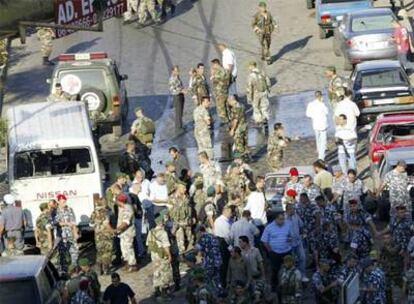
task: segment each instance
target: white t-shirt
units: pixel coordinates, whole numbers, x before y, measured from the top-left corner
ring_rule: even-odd
[[[249,210],[251,214],[251,218],[253,219],[253,223],[257,226],[266,225],[267,221],[266,213],[265,209],[266,205],[264,194],[260,192],[256,191],[250,193],[247,199],[247,203],[245,208],[243,209],[245,210]]]
[[[352,101],[348,98],[345,98],[345,99],[339,102],[335,110],[335,117],[337,117],[342,114],[344,114],[347,118],[347,127],[354,129],[356,129],[357,123],[357,117],[359,117],[360,113],[358,106]]]
[[[150,199],[153,203],[156,200],[168,201],[168,191],[167,186],[166,184],[162,185],[160,185],[156,180],[152,182],[150,186]]]
[[[233,65],[232,76],[235,77],[237,76],[237,64],[235,55],[233,51],[228,48],[227,48],[223,50],[222,55],[222,62],[223,66],[225,69],[229,69],[229,65]]]
[[[328,113],[328,109],[324,102],[316,99],[314,101],[310,102],[307,106],[306,112],[306,116],[312,119],[313,129],[317,131],[323,131],[327,129],[328,125],[327,117]]]

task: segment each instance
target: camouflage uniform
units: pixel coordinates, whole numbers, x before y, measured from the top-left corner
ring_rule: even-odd
[[[236,126],[233,137],[234,143],[234,153],[241,153],[242,157],[248,154],[248,133],[244,106],[237,102],[237,103],[234,107],[230,107],[229,113],[229,117],[232,125],[235,122]]]
[[[205,204],[207,199],[207,195],[203,189],[203,188],[196,190],[193,196],[193,201],[195,210],[197,215],[199,214],[201,209]]]
[[[361,228],[355,229],[352,234],[350,247],[355,251],[355,253],[358,257],[360,259],[368,257],[371,250],[373,241],[370,233],[368,229],[363,227]]]
[[[270,84],[267,78],[259,69],[255,68],[251,70],[248,78],[247,93],[247,100],[249,104],[252,104],[253,112],[253,117],[256,123],[259,124],[269,120],[269,103],[268,96],[270,88]]]
[[[148,12],[153,20],[153,21],[158,22],[160,21],[160,17],[155,8],[155,0],[141,0],[139,4],[138,11],[138,21],[140,24],[144,24],[147,18],[147,12]],[[163,2],[158,0],[158,3]]]
[[[7,45],[7,39],[0,39],[0,67],[6,64],[8,58]]]
[[[46,255],[49,251],[49,246],[48,242],[49,238],[48,239],[49,232],[48,228],[50,225],[49,218],[49,214],[44,212],[42,212],[39,216],[36,221],[36,233],[39,241],[40,241],[39,245],[39,249],[40,249],[42,255]]]
[[[283,268],[280,275],[280,281],[279,288],[281,296],[281,304],[298,304],[301,302],[302,288],[301,275],[299,271],[295,268],[289,269]]]
[[[339,101],[339,98],[337,92],[340,87],[341,89],[344,87],[345,81],[340,76],[336,75],[329,81],[328,90],[328,92],[329,100],[334,114],[336,108]]]
[[[127,10],[123,13],[124,21],[128,21],[132,19],[132,16],[136,14],[138,11],[138,0],[127,0]],[[144,19],[146,17],[145,15]]]
[[[320,258],[328,259],[332,259],[332,255],[334,248],[339,249],[339,239],[337,231],[333,229],[329,231],[323,231],[321,234],[320,242],[319,251]]]
[[[412,222],[410,219],[406,218],[401,219],[397,218],[392,218],[389,225],[389,229],[391,233],[394,244],[396,244],[400,249],[401,250],[406,251],[407,249],[408,244],[412,235],[413,227]]]
[[[267,160],[270,167],[273,171],[277,171],[278,170],[282,167],[283,161],[283,152],[285,148],[285,143],[284,138],[279,136],[278,136],[275,131],[273,134],[269,136],[267,148]]]
[[[196,97],[197,103],[198,106],[201,102],[202,98],[206,96],[209,96],[209,88],[205,76],[203,75],[196,74],[193,78],[191,88],[192,95]]]
[[[247,179],[244,175],[240,174],[232,174],[232,171],[225,176],[225,184],[227,191],[228,196],[228,200],[230,201],[233,193],[236,193],[240,195],[242,203],[243,202],[244,202],[246,197],[246,193]]]
[[[312,279],[312,283],[317,302],[317,303],[322,304],[329,304],[336,303],[337,296],[336,292],[338,291],[334,288],[333,288],[326,292],[322,294],[319,292],[320,287],[326,287],[332,283],[335,279],[330,272],[328,273],[323,273],[319,271],[317,271],[313,274]]]
[[[398,246],[390,247],[385,246],[381,251],[380,256],[380,264],[385,274],[385,285],[386,291],[387,303],[393,303],[392,299],[392,287],[393,283],[398,287],[402,288],[402,278],[404,266],[403,262],[403,258],[399,254],[400,249]]]
[[[316,217],[321,211],[312,203],[308,202],[307,204],[299,203],[297,205],[297,213],[303,221],[303,238],[307,243],[307,244],[312,251],[317,250],[319,246],[319,237],[316,233],[317,226]]]
[[[67,272],[68,268],[68,264],[76,265],[79,255],[79,250],[77,242],[74,238],[73,231],[71,226],[60,226],[61,234],[61,240],[58,245],[59,259],[60,267],[62,272]],[[74,212],[70,207],[63,208],[65,209],[58,208],[56,214],[55,221],[58,223],[62,222],[67,223],[76,223],[76,220]]]
[[[203,182],[204,190],[207,191],[207,189],[211,186],[216,186],[216,184],[222,184],[222,179],[221,170],[218,164],[214,161],[210,160],[208,164],[201,164],[200,167],[200,172],[202,173],[203,177]]]
[[[175,192],[177,182],[179,181],[175,173],[166,172],[165,174],[165,178],[168,191],[168,194],[170,195]]]
[[[319,187],[316,184],[312,183],[309,187],[305,187],[302,183],[297,187],[297,194],[306,193],[309,199],[312,203],[316,203],[315,202],[316,197],[321,195],[321,191]]]
[[[384,182],[389,190],[389,197],[391,208],[391,215],[395,214],[395,205],[405,205],[409,214],[411,215],[411,206],[410,197],[408,191],[408,176],[406,172],[402,173],[398,173],[396,170],[392,170],[385,175]]]
[[[152,119],[149,118],[145,116],[141,117],[143,118],[139,118],[135,120],[134,120],[131,126],[131,130],[135,130],[135,133],[133,134],[139,142],[149,147],[151,147],[153,143],[155,131],[155,125]]]
[[[136,261],[133,243],[135,236],[136,231],[135,230],[134,219],[135,221],[134,212],[132,206],[126,203],[123,208],[119,208],[118,219],[117,223],[118,227],[124,223],[128,225],[128,228],[119,235],[120,241],[121,250],[124,260],[127,261],[129,266],[136,266]]]
[[[270,12],[266,10],[265,16],[258,11],[254,16],[252,24],[253,29],[258,28],[255,32],[258,37],[260,43],[262,48],[261,52],[262,60],[271,60],[270,51],[271,39],[271,35],[275,28],[275,22]]]
[[[229,120],[227,101],[228,96],[229,78],[227,71],[221,66],[212,71],[211,79],[213,92],[216,104],[217,109],[217,113],[222,123],[227,123]]]
[[[198,148],[198,152],[205,151],[209,157],[209,159],[213,159],[213,148],[212,127],[212,123],[211,116],[208,110],[204,106],[200,105],[195,108],[193,115],[194,119],[194,134],[197,144]],[[210,124],[206,121],[210,120]]]
[[[109,211],[106,207],[102,206],[97,206],[93,212],[90,219],[92,226],[93,224],[95,235],[95,244],[97,252],[96,258],[96,262],[103,265],[108,266],[112,263],[113,239],[113,235],[109,220]]]
[[[52,52],[52,41],[55,37],[55,33],[53,29],[44,27],[39,27],[41,28],[37,28],[37,36],[41,43],[41,49],[42,57],[50,58],[49,57]]]
[[[186,241],[190,244],[192,239],[191,224],[192,214],[192,210],[187,197],[186,196],[180,197],[177,195],[175,195],[169,199],[169,204],[173,206],[170,212],[170,217],[174,222],[177,228],[176,233],[175,232],[178,248],[180,253],[184,253],[186,249],[185,245]]]
[[[172,274],[172,268],[167,256],[164,251],[165,249],[170,247],[170,241],[169,243],[168,235],[163,226],[158,225],[149,232],[146,243],[151,254],[151,259],[153,263],[153,288],[167,288],[171,285],[173,281]]]
[[[408,300],[407,304],[414,304],[414,266],[412,266],[405,272],[404,276],[404,280],[406,283],[406,287],[408,295]]]
[[[386,303],[385,284],[385,277],[384,273],[381,269],[377,267],[372,272],[368,274],[367,279],[367,287],[374,290],[375,291],[367,292],[365,297],[366,301],[365,303],[372,304],[370,303],[377,304],[381,304]]]

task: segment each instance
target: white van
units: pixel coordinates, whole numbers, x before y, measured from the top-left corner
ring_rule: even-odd
[[[88,115],[84,104],[79,102],[43,102],[16,106],[9,109],[7,114],[8,126],[8,167],[10,190],[15,197],[22,202],[22,207],[27,218],[29,229],[33,229],[40,211],[38,205],[51,199],[56,199],[57,194],[63,194],[67,196],[69,206],[73,208],[78,222],[81,226],[89,224],[89,217],[94,209],[93,194],[96,193],[102,196],[103,191],[99,160],[90,127]]]

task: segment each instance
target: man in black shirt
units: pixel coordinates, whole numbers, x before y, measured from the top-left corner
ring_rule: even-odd
[[[113,273],[111,276],[112,284],[107,287],[104,293],[103,300],[105,304],[127,304],[129,303],[134,304],[138,304],[135,298],[135,294],[132,290],[129,285],[121,282],[120,277],[118,273]]]
[[[126,144],[126,150],[120,157],[119,163],[120,171],[126,174],[131,178],[129,179],[133,180],[135,174],[140,168],[140,162],[138,157],[136,153],[136,146],[134,142],[135,141],[128,141]]]

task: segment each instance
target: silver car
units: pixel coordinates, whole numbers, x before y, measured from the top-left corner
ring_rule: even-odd
[[[382,59],[393,59],[398,57],[398,51],[397,46],[393,38],[393,27],[392,22],[397,19],[391,10],[387,8],[374,8],[345,14],[341,22],[336,27],[334,31],[333,48],[335,55],[344,57],[344,68],[347,70],[352,70],[354,64],[369,60]]]

